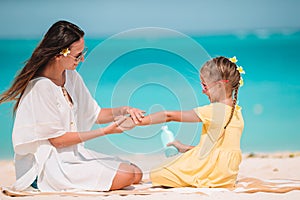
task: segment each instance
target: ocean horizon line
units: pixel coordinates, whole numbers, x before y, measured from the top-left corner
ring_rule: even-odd
[[[268,28],[246,29],[227,30],[217,31],[212,31],[206,30],[194,32],[186,32],[180,31],[173,29],[168,28],[151,26],[147,27],[138,27],[121,31],[119,32],[114,32],[106,34],[89,34],[89,32],[86,32],[85,39],[91,39],[104,40],[109,38],[115,35],[126,32],[146,28],[144,29],[152,28],[163,29],[177,32],[192,38],[205,37],[231,36],[246,37],[250,35],[255,35],[259,37],[265,37],[278,34],[287,35],[291,35],[300,34],[300,28],[288,28],[290,27],[282,28]],[[151,33],[148,34],[144,32],[142,36],[138,34],[131,34],[130,37],[124,37],[124,39],[137,39],[146,37],[153,38],[161,39],[166,38],[171,38],[173,37],[177,39],[178,35],[168,34],[167,33],[159,34],[159,33],[154,35]],[[4,36],[0,36],[0,40],[40,40],[44,35],[25,35],[27,36],[21,35],[8,35]]]

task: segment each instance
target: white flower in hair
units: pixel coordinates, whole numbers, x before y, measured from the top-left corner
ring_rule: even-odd
[[[237,60],[236,56],[233,57],[228,59],[233,63],[237,63],[238,60]]]
[[[237,71],[241,74],[239,75],[244,74],[245,74],[245,72],[242,66],[240,66],[236,65],[236,67]],[[236,56],[233,57],[228,59],[233,63],[236,64],[238,60],[237,60]],[[240,87],[244,85],[244,81],[242,77],[240,75],[239,85]]]
[[[69,48],[67,48],[63,49],[60,53],[60,55],[63,55],[64,57],[69,56],[67,55],[71,53],[70,52]]]
[[[245,74],[245,72],[242,66],[237,66],[237,70],[238,70],[240,74]]]

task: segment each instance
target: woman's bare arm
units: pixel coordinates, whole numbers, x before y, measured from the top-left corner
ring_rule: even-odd
[[[101,128],[89,131],[81,132],[67,132],[64,134],[55,138],[48,139],[51,144],[55,147],[57,148],[61,148],[73,145],[92,139],[109,134],[120,133],[124,132],[123,131],[132,129],[135,126],[122,126],[123,123],[128,124],[127,120],[132,124],[133,124],[132,119],[128,117],[119,117],[118,120],[103,128]]]
[[[108,123],[113,121],[115,117],[123,115],[130,115],[130,116],[136,124],[137,123],[144,117],[144,111],[140,110],[141,109],[134,108],[127,106],[122,106],[124,107],[110,108],[102,108],[97,118],[96,124],[103,124]]]

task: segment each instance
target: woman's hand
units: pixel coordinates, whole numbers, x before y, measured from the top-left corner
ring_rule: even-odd
[[[122,116],[117,116],[112,123],[105,127],[103,129],[105,135],[108,134],[118,133],[122,133],[123,132],[131,129],[135,127],[135,123],[133,121],[130,117]]]
[[[115,116],[114,122],[119,125],[118,126],[119,129],[124,131],[129,130],[135,127],[137,125],[133,122],[132,118],[124,116],[117,116],[116,118]]]
[[[127,106],[121,106],[123,107],[111,108],[101,108],[101,110],[98,115],[96,123],[99,124],[105,124],[114,121],[117,116],[130,116],[134,122],[136,124],[140,122],[144,116],[145,111]]]
[[[126,110],[126,114],[129,114],[135,124],[137,124],[141,122],[143,117],[144,117],[144,113],[146,112],[137,108],[127,107]]]
[[[178,140],[174,140],[174,141],[167,144],[167,146],[173,146],[177,148],[180,153],[184,153],[193,148],[193,146],[183,144],[179,141]]]

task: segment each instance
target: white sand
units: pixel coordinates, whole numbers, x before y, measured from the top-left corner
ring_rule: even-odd
[[[33,199],[38,199],[53,200],[51,199],[64,200],[99,199],[105,199],[109,200],[116,199],[147,199],[151,200],[158,199],[162,200],[166,199],[168,200],[175,199],[199,199],[203,200],[210,199],[215,200],[219,199],[242,200],[296,200],[300,199],[300,190],[297,190],[282,194],[272,193],[262,193],[262,192],[250,194],[225,191],[217,191],[213,192],[209,195],[203,195],[194,193],[188,194],[184,194],[176,192],[160,192],[147,195],[133,195],[121,196],[116,194],[109,196],[97,196],[99,197],[91,196],[87,197],[61,196],[57,195],[53,196],[16,197],[8,197],[0,193],[0,199],[18,199],[22,200]],[[240,170],[239,178],[246,177],[254,177],[262,179],[287,179],[300,180],[300,153],[277,153],[275,154],[258,154],[248,158],[248,155],[244,155]],[[140,166],[145,173],[144,179],[148,179],[148,173],[150,168],[166,160],[163,156],[140,156],[128,156],[127,158]],[[0,161],[0,186],[9,186],[14,183],[15,178],[13,161]]]

